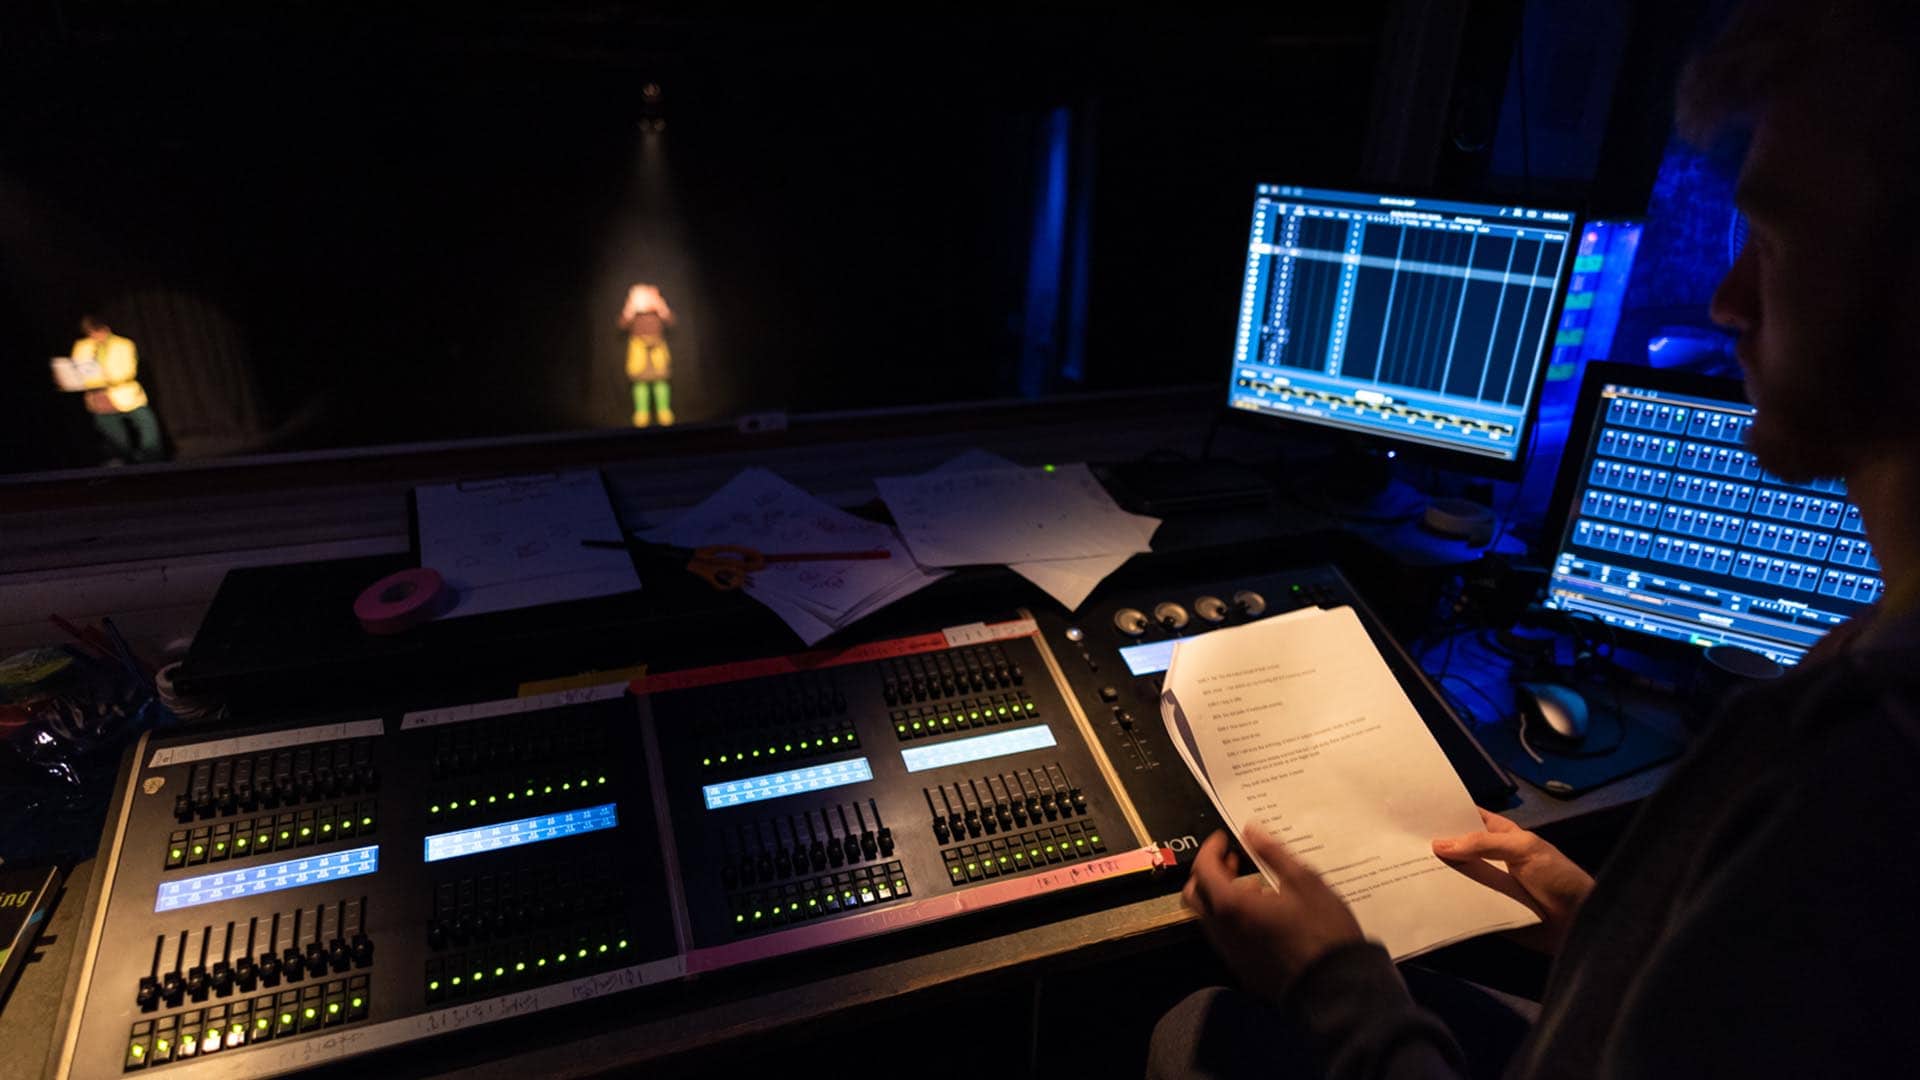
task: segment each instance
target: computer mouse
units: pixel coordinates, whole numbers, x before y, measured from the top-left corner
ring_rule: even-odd
[[[1586,701],[1578,691],[1560,684],[1538,682],[1516,684],[1516,704],[1522,716],[1530,723],[1537,721],[1562,738],[1575,741],[1584,738],[1588,730],[1589,710]]]

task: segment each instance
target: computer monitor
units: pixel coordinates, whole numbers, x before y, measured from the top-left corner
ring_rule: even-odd
[[[1229,383],[1228,407],[1245,413],[1321,425],[1392,445],[1442,452],[1455,464],[1473,462],[1496,474],[1518,472],[1543,371],[1573,262],[1576,215],[1569,210],[1262,184],[1256,189]]]
[[[1742,441],[1755,416],[1738,381],[1620,364],[1589,364],[1548,523],[1556,542],[1546,607],[1593,616],[1622,631],[1670,642],[1738,645],[1791,665],[1825,634],[1879,598],[1885,587],[1860,517],[1839,480],[1792,485],[1761,469]]]

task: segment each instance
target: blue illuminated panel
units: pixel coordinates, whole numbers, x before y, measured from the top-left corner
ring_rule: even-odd
[[[1038,726],[972,737],[948,742],[905,749],[901,752],[908,772],[914,773],[952,765],[969,763],[1010,754],[1056,746],[1056,741],[1047,725]]]
[[[1551,343],[1557,298],[1572,271],[1572,212],[1261,184],[1257,190],[1246,258],[1228,394],[1228,407],[1508,461],[1517,459],[1539,375]]]
[[[377,871],[379,847],[375,845],[247,868],[161,883],[157,894],[155,914],[211,903],[370,874]]]
[[[1831,480],[1795,485],[1767,472],[1743,445],[1755,411],[1746,401],[1606,384],[1578,466],[1581,478],[1554,561],[1547,606],[1593,616],[1612,626],[1651,636],[1703,645],[1738,644],[1786,664],[1795,663],[1825,634],[1879,599],[1886,589],[1880,566],[1842,483]]]
[[[871,780],[873,775],[867,758],[861,757],[844,761],[704,786],[701,791],[708,810],[778,798],[804,792],[821,790]]]
[[[428,863],[609,829],[617,826],[616,804],[610,803],[581,810],[537,816],[426,837],[424,860]]]

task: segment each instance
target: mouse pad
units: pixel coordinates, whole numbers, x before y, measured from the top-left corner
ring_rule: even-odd
[[[1477,725],[1473,732],[1486,749],[1503,767],[1549,794],[1568,799],[1678,756],[1683,750],[1682,744],[1609,708],[1596,708],[1588,738],[1576,747],[1550,734],[1543,736],[1529,732],[1529,741],[1544,763],[1534,761],[1519,743],[1517,727],[1511,717],[1499,724]]]

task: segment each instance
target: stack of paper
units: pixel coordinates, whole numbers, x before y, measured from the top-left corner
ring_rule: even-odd
[[[600,476],[592,470],[422,486],[415,489],[422,566],[438,570],[454,595],[454,604],[443,619],[612,595],[642,588],[628,552],[584,547],[581,540],[621,536],[616,516]]]
[[[1047,468],[1025,468],[976,449],[928,473],[913,477],[883,478],[876,482],[915,557],[925,566],[1005,564],[1059,600],[1069,611],[1076,609],[1099,583],[1135,554],[1147,552],[1161,520],[1122,511],[1083,463]]]
[[[891,527],[857,518],[811,495],[763,468],[743,471],[708,499],[645,538],[690,549],[712,544],[748,547],[766,554],[831,552],[887,549],[888,559],[772,563],[749,576],[745,591],[779,615],[808,646],[831,633],[946,576],[918,566]]]
[[[1163,682],[1162,719],[1194,775],[1234,834],[1257,822],[1345,899],[1366,935],[1381,942],[1397,960],[1481,934],[1536,924],[1540,920],[1505,874],[1486,862],[1454,866],[1432,854],[1431,840],[1480,830],[1483,825],[1463,785],[1350,607],[1305,610],[1179,640]]]

